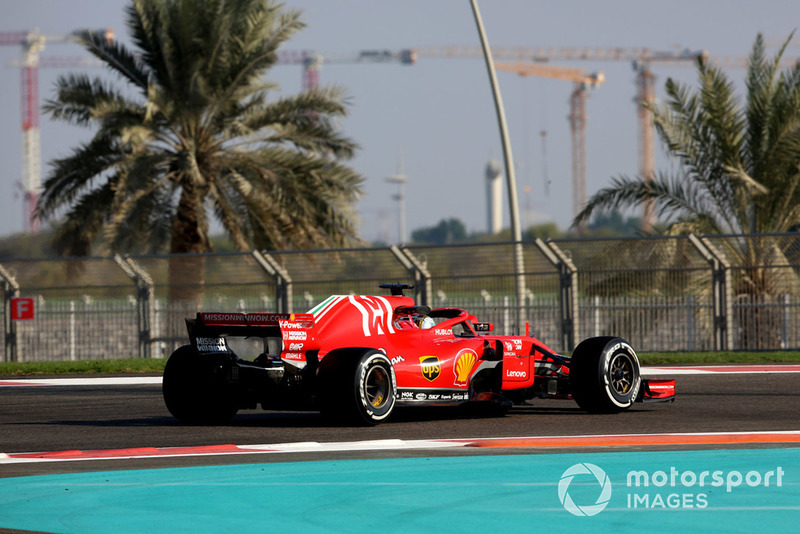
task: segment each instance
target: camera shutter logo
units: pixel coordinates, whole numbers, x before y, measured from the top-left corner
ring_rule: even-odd
[[[612,488],[610,479],[602,469],[595,465],[590,463],[581,463],[569,467],[563,474],[558,485],[558,493],[561,503],[567,511],[577,516],[593,516],[601,512],[607,505],[610,500]],[[601,489],[595,503],[591,504],[580,505],[575,503],[569,494],[568,490],[573,478],[577,475],[593,475]]]

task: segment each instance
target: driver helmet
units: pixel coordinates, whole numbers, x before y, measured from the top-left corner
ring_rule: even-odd
[[[421,329],[429,329],[433,327],[435,323],[433,319],[425,315],[414,315],[414,323]]]

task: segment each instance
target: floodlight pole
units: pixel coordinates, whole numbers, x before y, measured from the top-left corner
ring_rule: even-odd
[[[476,0],[470,1],[480,36],[483,51],[492,88],[503,148],[507,182],[511,230],[513,245],[513,254],[517,308],[516,313],[516,326],[517,332],[523,332],[525,287],[523,254],[516,185],[512,154],[503,105],[491,52],[485,32]]]

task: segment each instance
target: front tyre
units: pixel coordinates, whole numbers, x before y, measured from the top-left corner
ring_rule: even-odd
[[[573,353],[570,365],[570,384],[573,397],[579,406],[584,410],[595,413],[613,413],[628,409],[637,398],[641,384],[640,367],[637,355],[631,346],[624,339],[613,337],[599,337],[588,339],[579,344]]]

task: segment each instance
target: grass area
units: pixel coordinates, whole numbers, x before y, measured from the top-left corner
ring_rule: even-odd
[[[150,373],[161,374],[167,359],[119,359],[115,360],[66,361],[44,362],[0,363],[0,376],[44,375],[59,374],[119,374]],[[639,357],[642,365],[729,364],[800,363],[800,351],[765,351],[763,352],[691,352],[669,353],[640,353]]]
[[[0,363],[0,376],[40,375],[61,374],[105,374],[162,373],[167,359],[145,359],[131,358],[129,359],[72,361],[56,361]]]

